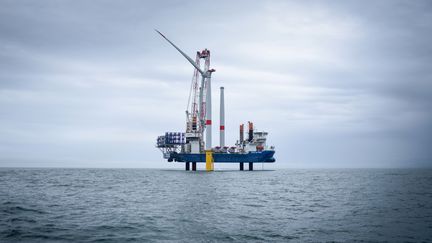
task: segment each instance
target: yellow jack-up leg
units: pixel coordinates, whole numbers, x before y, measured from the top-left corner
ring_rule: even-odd
[[[205,151],[206,155],[206,171],[214,171],[214,167],[213,154],[212,150],[207,150]]]

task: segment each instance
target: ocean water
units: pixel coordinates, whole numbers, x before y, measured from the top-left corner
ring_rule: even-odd
[[[1,168],[0,173],[0,242],[14,242],[18,241],[41,242],[117,242],[170,241],[193,242],[233,241],[244,242],[326,242],[330,241],[343,242],[432,242],[432,170],[396,169],[334,169],[254,171],[217,171],[212,173],[149,169],[23,169]]]

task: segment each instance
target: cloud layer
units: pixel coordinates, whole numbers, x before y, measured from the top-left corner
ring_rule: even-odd
[[[212,67],[217,70],[213,76],[214,120],[218,120],[218,86],[226,87],[226,112],[227,142],[233,144],[237,138],[238,124],[253,120],[258,128],[270,132],[269,142],[277,147],[277,163],[272,167],[415,167],[432,165],[432,153],[429,147],[432,142],[432,45],[432,4],[428,1],[307,1],[295,2],[277,1],[213,2],[173,1],[163,3],[147,1],[1,1],[0,7],[0,166],[109,167],[181,167],[164,162],[154,145],[156,136],[167,131],[180,131],[184,129],[184,116],[192,71],[191,67],[179,54],[154,32],[153,28],[159,29],[191,56],[199,49],[208,48],[212,51]],[[214,145],[218,136],[214,133]]]

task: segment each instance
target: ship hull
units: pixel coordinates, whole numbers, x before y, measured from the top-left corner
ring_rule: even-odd
[[[235,153],[213,153],[213,157],[214,163],[271,163],[275,162],[275,158],[273,156],[276,151],[270,150],[266,150],[262,151],[256,152],[251,152],[243,154]],[[196,162],[201,163],[199,162],[205,163],[205,153],[200,154],[182,153],[173,153],[167,161],[184,162]]]

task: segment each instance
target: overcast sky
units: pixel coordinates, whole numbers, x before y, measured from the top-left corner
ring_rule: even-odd
[[[183,168],[163,160],[159,151],[154,146],[156,137],[166,131],[183,131],[185,126],[185,112],[193,67],[152,29],[157,28],[193,58],[197,50],[209,48],[212,55],[211,66],[217,70],[213,75],[213,121],[218,126],[219,86],[225,86],[227,144],[234,144],[238,134],[238,124],[252,120],[258,129],[270,132],[268,142],[276,147],[276,164],[269,167],[432,167],[432,1],[119,1],[10,1],[0,0],[0,166],[101,167],[150,167]],[[218,134],[214,131],[213,145],[218,143]]]

